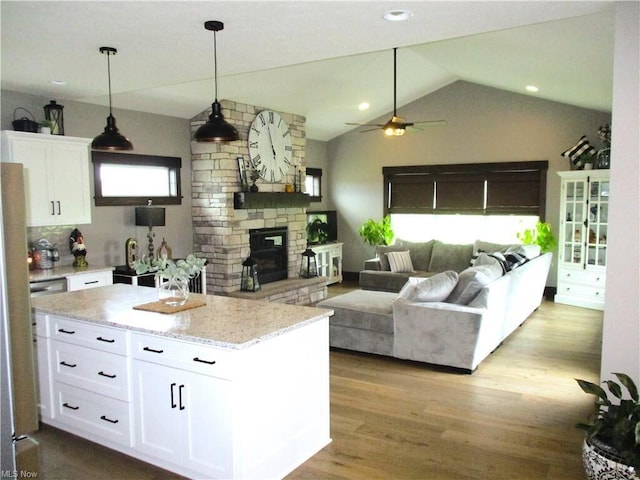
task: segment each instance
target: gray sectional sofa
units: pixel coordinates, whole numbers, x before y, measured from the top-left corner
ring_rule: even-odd
[[[483,265],[468,266],[480,246],[490,249],[498,247],[505,251],[514,246],[499,246],[477,242],[468,248],[455,247],[466,260],[466,267],[457,259],[460,270],[401,272],[382,270],[385,266],[378,257],[381,270],[364,269],[360,278],[363,289],[321,301],[317,306],[332,309],[335,313],[330,320],[330,346],[451,367],[471,372],[517,328],[541,304],[552,257],[550,253],[530,257],[508,271],[496,273],[496,265],[489,266],[487,253],[481,254]],[[384,290],[395,289],[400,282],[398,273],[406,273],[400,292]],[[440,254],[439,242],[432,242],[432,254]],[[429,270],[438,265],[429,258]],[[362,276],[363,272],[377,272],[376,274]],[[420,286],[422,290],[422,296],[415,293]],[[448,289],[441,290],[446,283]]]

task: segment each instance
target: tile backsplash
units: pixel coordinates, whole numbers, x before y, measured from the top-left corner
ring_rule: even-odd
[[[60,257],[60,261],[55,264],[67,266],[73,264],[74,258],[69,249],[69,238],[75,226],[48,226],[46,227],[27,227],[27,234],[28,248],[31,249],[36,242],[41,239],[45,239],[58,248]]]

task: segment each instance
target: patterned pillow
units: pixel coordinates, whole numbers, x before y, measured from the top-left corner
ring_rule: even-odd
[[[596,155],[596,149],[592,146],[590,144],[585,135],[583,135],[577,143],[577,144],[563,152],[561,155],[570,159],[573,164],[576,165],[579,163],[579,159],[583,154],[592,155]]]
[[[390,271],[390,267],[388,259],[386,254],[389,252],[407,250],[400,242],[396,242],[394,245],[388,246],[379,245],[375,247],[376,256],[380,261],[380,267],[382,271]]]
[[[400,251],[396,252],[389,252],[386,254],[389,262],[391,272],[397,273],[401,273],[412,272],[414,271],[409,251]]]

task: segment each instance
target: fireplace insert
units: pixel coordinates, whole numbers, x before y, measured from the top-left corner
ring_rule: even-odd
[[[250,241],[251,256],[257,265],[258,277],[261,284],[265,284],[279,280],[288,278],[288,258],[287,227],[277,227],[275,228],[252,229],[249,231]]]

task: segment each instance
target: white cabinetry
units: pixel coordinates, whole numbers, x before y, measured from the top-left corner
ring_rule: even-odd
[[[2,131],[2,161],[24,164],[24,171],[27,206],[27,226],[67,225],[84,224],[91,223],[91,208],[89,162],[89,149],[90,139],[9,131]]]
[[[136,450],[153,457],[165,467],[184,472],[205,472],[213,478],[231,478],[233,474],[233,438],[231,426],[232,404],[229,397],[230,382],[223,378],[227,360],[222,352],[215,349],[141,334],[134,334],[134,381],[136,392]]]
[[[94,288],[113,284],[113,275],[111,270],[106,270],[102,271],[91,272],[71,275],[66,277],[67,283],[67,291],[81,290],[90,288]]]
[[[559,240],[558,269],[558,287],[555,302],[597,309],[604,309],[606,274],[606,259],[609,195],[609,170],[586,170],[584,171],[558,172],[561,178],[560,231]]]
[[[329,244],[313,245],[311,247],[312,251],[316,254],[316,261],[318,269],[318,276],[327,277],[327,284],[342,282],[342,247],[343,243],[327,243]]]

